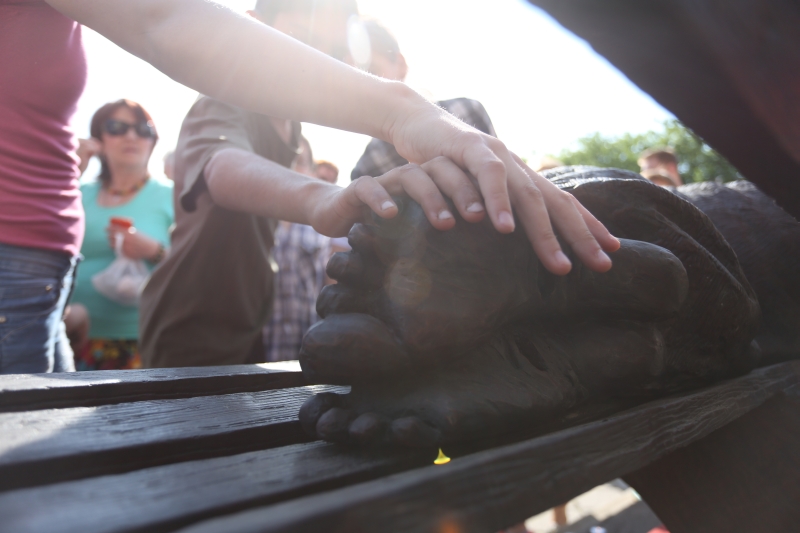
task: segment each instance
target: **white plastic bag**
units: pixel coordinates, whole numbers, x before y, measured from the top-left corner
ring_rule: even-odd
[[[98,292],[111,300],[126,306],[138,306],[141,291],[149,276],[149,271],[144,261],[131,259],[125,256],[122,252],[123,234],[117,234],[115,251],[116,259],[105,269],[92,276],[92,284]]]

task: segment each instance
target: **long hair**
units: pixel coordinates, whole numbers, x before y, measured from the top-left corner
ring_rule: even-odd
[[[117,101],[105,104],[96,111],[91,119],[90,128],[91,137],[101,140],[104,132],[104,126],[107,120],[121,107],[126,107],[132,111],[138,123],[149,123],[154,132],[153,141],[153,148],[158,140],[158,134],[151,116],[139,103],[125,99],[121,99]],[[98,178],[104,186],[109,184],[111,179],[110,169],[105,156],[99,155],[101,166],[101,170]]]

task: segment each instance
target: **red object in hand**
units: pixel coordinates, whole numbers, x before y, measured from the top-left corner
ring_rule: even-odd
[[[115,217],[110,217],[110,225],[119,227],[126,230],[133,227],[133,221],[131,218],[123,217]]]

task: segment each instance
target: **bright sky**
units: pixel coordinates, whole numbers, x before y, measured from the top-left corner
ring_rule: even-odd
[[[358,0],[361,13],[381,20],[397,37],[410,68],[407,84],[437,100],[466,96],[481,101],[491,117],[499,137],[518,155],[534,159],[545,154],[555,154],[581,137],[596,131],[609,136],[657,129],[670,115],[581,40],[560,26],[544,12],[522,0]],[[160,173],[163,154],[175,145],[181,122],[197,95],[90,30],[84,30],[90,77],[73,124],[80,136],[87,136],[90,117],[103,104],[123,97],[138,101],[152,114],[161,138],[151,161],[151,172]],[[306,124],[303,131],[313,147],[315,158],[331,160],[340,167],[340,185],[349,180],[349,173],[369,140],[363,136]],[[224,0],[220,1],[239,13],[251,8],[256,0]],[[97,175],[97,164],[92,165],[85,176]]]

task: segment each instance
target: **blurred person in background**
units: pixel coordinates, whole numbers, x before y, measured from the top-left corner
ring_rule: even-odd
[[[537,163],[532,167],[538,172],[548,170],[562,166],[564,166],[563,162],[552,156],[546,155],[541,157]]]
[[[317,177],[331,184],[336,184],[339,176],[339,168],[332,162],[324,160],[314,161],[314,172]]]
[[[120,238],[122,254],[131,259],[142,260],[151,269],[164,259],[169,243],[169,230],[174,221],[172,197],[172,183],[166,179],[150,177],[148,163],[158,137],[152,118],[142,106],[129,100],[121,100],[101,106],[92,117],[90,131],[101,169],[97,180],[81,185],[81,191],[87,229],[81,250],[84,259],[78,274],[70,311],[67,316],[68,334],[73,338],[88,327],[79,320],[88,316],[89,322],[87,341],[76,344],[75,365],[77,370],[124,369],[140,368],[141,364],[137,346],[139,316],[137,307],[119,304],[100,293],[93,286],[92,277],[105,269],[114,261],[116,242]]]
[[[362,21],[362,25],[369,39],[370,51],[366,69],[369,73],[384,79],[403,82],[408,72],[408,66],[396,39],[386,27],[373,18]],[[364,176],[378,176],[408,163],[397,151],[393,145],[380,139],[372,138],[351,173],[351,181]],[[491,136],[496,136],[491,120],[482,104],[476,100],[465,98],[457,98],[436,102],[436,105],[467,124]]]
[[[170,257],[154,273],[143,292],[140,323],[142,359],[145,367],[166,367],[238,364],[264,357],[263,333],[274,299],[274,274],[270,262],[276,220],[308,225],[326,236],[344,236],[355,222],[362,220],[367,207],[381,217],[392,217],[399,211],[389,195],[407,193],[423,206],[433,227],[446,230],[456,223],[436,183],[443,183],[465,220],[476,222],[484,217],[484,208],[469,178],[450,161],[443,158],[418,166],[411,166],[373,178],[358,179],[345,189],[289,170],[301,143],[300,124],[286,119],[250,112],[208,96],[196,101],[183,122],[176,150],[176,221]],[[250,16],[282,32],[304,39],[321,51],[346,61],[348,20],[358,15],[355,0],[259,0]],[[467,205],[480,209],[467,211]],[[304,314],[310,305],[303,304]]]
[[[499,232],[513,232],[512,204],[544,266],[563,275],[571,266],[550,229],[547,212],[589,267],[606,271],[611,265],[600,249],[615,250],[620,244],[578,204],[561,202],[565,195],[525,168],[503,144],[451,120],[409,88],[372,79],[262,25],[256,24],[208,0],[0,0],[0,160],[0,288],[5,292],[0,304],[0,373],[66,371],[72,367],[53,356],[79,253],[84,227],[78,183],[77,145],[69,123],[86,83],[86,61],[79,24],[85,24],[178,81],[194,89],[259,113],[283,116],[370,135],[390,141],[409,159],[422,164],[443,155],[474,175],[486,200],[486,212]],[[542,196],[508,194],[508,190],[523,191],[540,188]]]
[[[641,175],[649,181],[653,183],[662,187],[676,187],[675,183],[673,179],[661,172],[657,171],[644,171]]]
[[[164,155],[163,160],[163,164],[164,166],[163,170],[165,177],[171,181],[174,181],[174,150],[170,150]]]
[[[324,281],[324,267],[330,255],[330,239],[309,226],[319,205],[327,214],[323,218],[342,225],[341,234],[362,217],[366,205],[377,212],[397,208],[382,185],[371,180],[347,191],[316,178],[310,146],[302,139],[300,123],[247,111],[210,97],[198,98],[183,122],[175,154],[176,218],[171,257],[153,274],[142,295],[141,331],[143,364],[147,367],[218,365],[296,358],[303,334],[316,319],[315,302]],[[320,50],[343,60],[347,58],[347,20],[358,14],[355,0],[259,0],[250,16],[283,32],[307,40]],[[328,222],[322,225],[323,231],[332,231]],[[417,173],[415,180],[431,178]]]
[[[678,170],[678,159],[673,149],[668,146],[663,148],[654,148],[643,151],[638,160],[641,175],[656,184],[662,186],[668,186],[677,187],[684,184]]]
[[[303,337],[308,329],[319,320],[316,310],[316,300],[327,281],[325,269],[332,252],[332,239],[318,233],[309,225],[280,221],[274,235],[273,259],[278,267],[275,277],[274,300],[272,314],[263,332],[266,361],[297,360]],[[336,170],[335,176],[328,167],[322,173],[328,180],[319,175],[319,166],[313,159],[313,154],[308,140],[301,136],[299,152],[291,168],[296,172],[335,184],[338,169],[330,163],[326,164]]]

